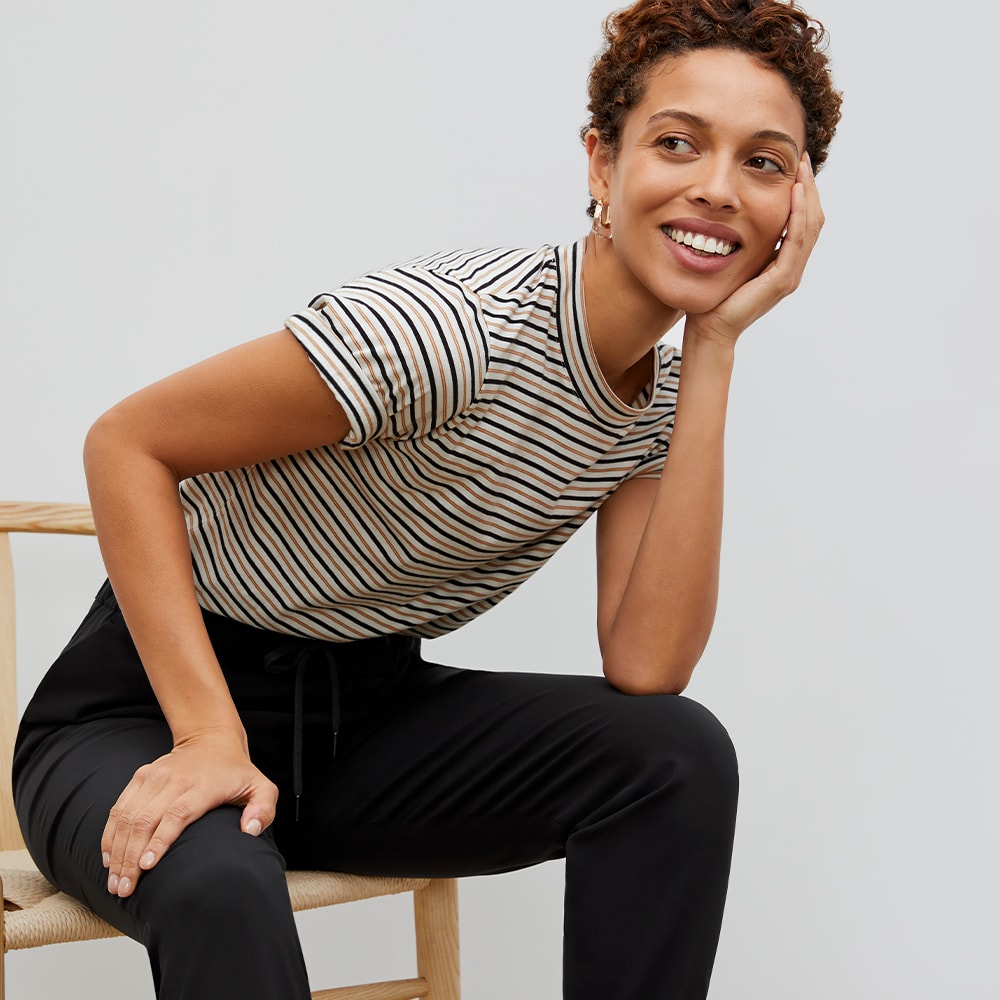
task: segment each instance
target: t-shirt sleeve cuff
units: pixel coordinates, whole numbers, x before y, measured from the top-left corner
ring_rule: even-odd
[[[345,446],[361,446],[384,431],[389,419],[386,403],[378,386],[371,382],[362,366],[358,364],[353,354],[334,338],[324,332],[327,323],[317,310],[308,309],[287,318],[285,325],[298,341],[344,410],[351,428],[341,443]]]

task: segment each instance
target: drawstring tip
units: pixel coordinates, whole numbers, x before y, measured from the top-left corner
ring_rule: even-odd
[[[337,752],[337,748],[339,732],[335,730],[333,733],[332,752],[332,756],[336,756]]]
[[[300,795],[297,794],[295,797],[295,822],[299,822],[300,812]]]

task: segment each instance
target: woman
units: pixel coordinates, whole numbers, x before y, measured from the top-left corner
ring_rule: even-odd
[[[703,707],[679,697],[707,641],[715,612],[721,524],[723,427],[735,345],[741,332],[797,286],[823,221],[812,169],[822,163],[840,112],[815,24],[778,0],[642,0],[607,20],[607,47],[592,69],[586,145],[593,226],[579,243],[552,249],[441,254],[369,276],[316,299],[281,330],[176,374],[122,401],[92,427],[84,450],[90,494],[110,582],[27,708],[15,753],[15,794],[27,844],[47,877],[148,947],[159,997],[306,997],[309,990],[282,877],[282,866],[432,876],[496,872],[566,856],[565,997],[705,997],[726,894],[736,803],[736,762],[726,732]],[[418,641],[459,627],[522,583],[597,509],[598,630],[605,678],[464,670],[423,662]],[[659,338],[684,317],[684,364]]]

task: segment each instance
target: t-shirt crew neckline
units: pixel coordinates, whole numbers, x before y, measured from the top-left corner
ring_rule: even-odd
[[[659,350],[653,349],[653,369],[648,383],[641,396],[645,400],[641,406],[633,406],[621,400],[614,392],[606,380],[596,357],[586,324],[583,287],[583,263],[586,241],[584,236],[579,241],[556,248],[560,280],[560,290],[558,310],[558,327],[568,371],[581,398],[595,417],[608,424],[621,427],[633,423],[651,408],[660,376],[661,358]]]

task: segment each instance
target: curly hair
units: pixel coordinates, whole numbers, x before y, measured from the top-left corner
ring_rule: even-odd
[[[588,84],[590,121],[580,130],[582,139],[595,128],[605,149],[614,157],[617,152],[627,113],[642,100],[650,71],[664,58],[706,48],[725,48],[746,52],[781,73],[800,102],[805,114],[807,148],[815,171],[823,165],[841,113],[841,95],[833,86],[825,50],[827,35],[823,25],[811,18],[792,1],[771,0],[640,0],[608,16],[604,23],[605,46],[593,64]],[[596,203],[592,200],[588,214],[592,214]]]

